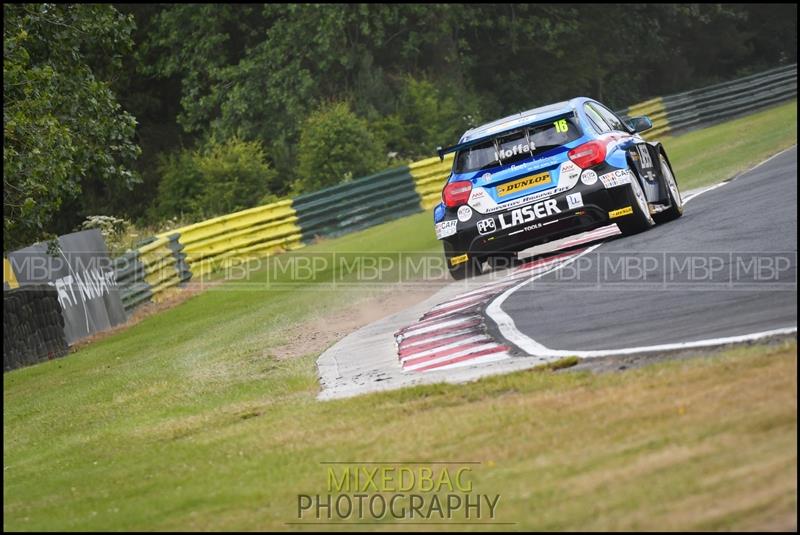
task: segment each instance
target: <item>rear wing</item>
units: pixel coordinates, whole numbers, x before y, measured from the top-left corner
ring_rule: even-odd
[[[516,131],[523,128],[528,128],[544,124],[561,119],[575,117],[575,112],[573,111],[547,116],[543,118],[534,119],[528,122],[515,125],[512,127],[489,134],[482,137],[467,141],[447,148],[437,147],[437,153],[442,162],[446,154],[463,150],[490,140],[493,138]]]

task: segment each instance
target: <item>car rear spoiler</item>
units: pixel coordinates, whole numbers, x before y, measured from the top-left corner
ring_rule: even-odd
[[[571,117],[575,115],[574,111],[567,112],[554,115],[550,115],[543,118],[534,119],[529,122],[513,126],[513,127],[462,143],[447,148],[437,147],[437,153],[443,162],[445,154],[463,150],[476,145],[483,143],[496,137],[502,135],[521,129],[548,123],[548,122]]]

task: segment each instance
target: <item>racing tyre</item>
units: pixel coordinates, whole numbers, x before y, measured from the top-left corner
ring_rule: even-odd
[[[661,223],[673,220],[682,216],[683,212],[683,202],[682,197],[677,185],[674,175],[670,166],[662,153],[659,156],[662,175],[664,179],[670,202],[670,208],[654,215],[654,219],[657,223]]]
[[[471,257],[464,251],[455,250],[447,241],[444,241],[444,255],[450,275],[456,280],[463,280],[481,274],[482,270],[482,262],[477,258]],[[453,260],[467,255],[467,260],[453,265]]]
[[[643,232],[655,224],[649,210],[649,206],[644,193],[639,182],[638,177],[634,177],[630,185],[629,198],[633,212],[632,214],[620,218],[617,222],[618,227],[623,235],[631,235]]]

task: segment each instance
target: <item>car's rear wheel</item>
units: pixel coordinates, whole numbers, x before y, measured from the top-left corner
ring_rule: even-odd
[[[475,257],[471,256],[468,252],[456,249],[448,242],[444,240],[444,254],[448,270],[453,279],[458,280],[463,280],[475,276],[480,275],[482,271],[482,261]]]
[[[617,221],[618,226],[623,235],[631,235],[643,232],[655,224],[649,210],[649,206],[647,200],[639,182],[638,177],[634,177],[630,184],[629,195],[630,204],[632,211],[631,215],[624,216]]]
[[[683,201],[674,176],[669,164],[662,153],[659,156],[662,175],[664,179],[670,203],[670,207],[666,210],[654,215],[655,222],[660,223],[667,222],[681,217],[683,213]]]

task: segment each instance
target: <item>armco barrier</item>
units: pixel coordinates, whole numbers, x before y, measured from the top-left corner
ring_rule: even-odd
[[[47,285],[29,285],[3,292],[4,371],[8,371],[65,355],[68,350],[64,332],[64,322],[55,287]]]
[[[176,247],[172,244],[178,243],[179,236],[176,232],[167,236],[162,236],[138,248],[138,259],[144,267],[144,280],[149,286],[155,302],[161,294],[166,289],[177,285],[188,278],[181,271],[178,254],[182,255],[180,247]]]
[[[327,188],[313,193],[301,195],[292,201],[292,206],[296,210],[303,242],[308,243],[318,237],[331,237],[381,223],[420,211],[420,198],[416,191],[408,166],[389,169],[379,173]]]
[[[665,97],[659,97],[619,111],[620,115],[626,116],[649,115],[655,127],[643,135],[650,139],[696,127],[705,126],[794,98],[797,94],[797,65],[793,64],[730,81]]]
[[[203,276],[218,268],[227,266],[230,261],[256,257],[297,248],[301,245],[301,231],[297,223],[298,218],[290,200],[286,200],[229,214],[176,229],[156,236],[158,240],[176,233],[185,254],[185,263],[191,271],[193,277]],[[160,283],[153,287],[153,295],[160,291],[165,281],[171,280],[172,275],[167,269],[167,274],[155,278]]]
[[[430,158],[410,164],[409,168],[414,181],[416,191],[421,200],[421,209],[426,210],[432,208],[441,201],[441,192],[444,180],[449,175],[453,162],[454,155],[452,153],[445,156],[444,160],[441,160],[437,157]]]
[[[440,202],[442,186],[452,166],[453,156],[449,154],[443,161],[435,157],[390,169],[295,198],[222,216],[157,235],[151,242],[130,253],[132,261],[121,262],[117,277],[127,312],[149,299],[158,299],[162,291],[192,277],[203,276],[232,262],[299,248],[319,237],[331,237],[361,229],[393,219],[431,208]],[[616,112],[623,116],[648,115],[655,127],[644,134],[649,139],[694,127],[706,125],[797,97],[797,68],[795,64],[723,83],[664,97],[656,97]]]
[[[139,255],[138,250],[128,252],[114,260],[114,267],[115,277],[120,290],[120,297],[126,312],[129,314],[131,310],[143,302],[150,300],[152,297],[152,292],[149,284],[144,280],[145,272],[144,266],[139,259]]]
[[[186,263],[183,246],[179,241],[180,234],[174,233],[167,236],[154,237],[144,241],[138,249],[129,252],[115,259],[114,266],[116,281],[120,288],[120,295],[127,314],[139,304],[152,299],[158,301],[164,290],[191,279],[192,274]]]

